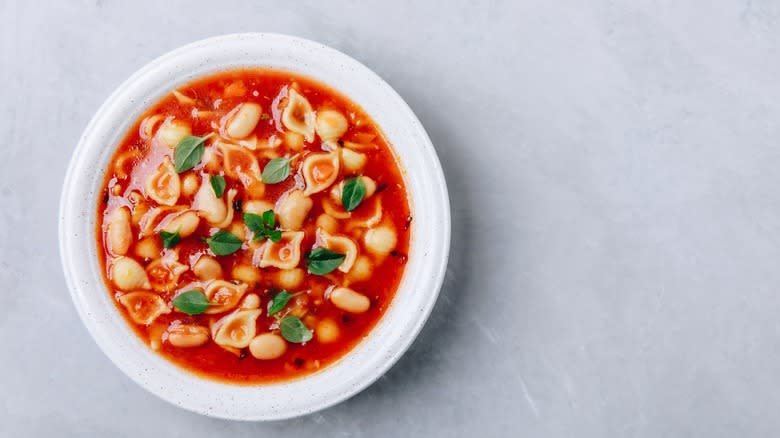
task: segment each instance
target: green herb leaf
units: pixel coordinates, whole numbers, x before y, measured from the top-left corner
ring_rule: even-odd
[[[237,237],[229,232],[224,230],[221,230],[205,240],[212,252],[216,255],[220,256],[232,254],[240,249],[242,245],[242,241]]]
[[[199,137],[195,136],[186,136],[177,145],[174,152],[174,163],[176,172],[181,173],[191,169],[197,165],[201,160],[205,149],[204,144],[205,142],[210,136]]]
[[[172,233],[164,231],[160,231],[160,235],[164,248],[170,248],[174,246],[180,242],[181,237],[178,231]]]
[[[278,183],[286,179],[290,174],[290,162],[288,158],[281,157],[275,158],[269,161],[264,168],[262,174],[262,182],[271,184]]]
[[[290,315],[280,320],[279,327],[282,335],[288,342],[297,343],[301,343],[306,342],[312,339],[312,332],[298,317]]]
[[[319,247],[312,250],[307,257],[308,261],[308,271],[313,274],[320,275],[325,275],[336,269],[345,260],[345,255],[320,247]]]
[[[210,183],[212,187],[217,198],[223,197],[222,196],[226,187],[226,183],[224,177],[220,175],[210,175]]]
[[[360,205],[366,193],[366,188],[361,177],[354,177],[345,181],[342,192],[342,206],[347,211],[352,211]]]
[[[266,227],[271,228],[275,227],[275,215],[273,210],[266,210],[262,215],[262,220]]]
[[[281,240],[282,235],[281,231],[275,228],[275,219],[273,210],[267,210],[260,216],[256,214],[248,213],[244,213],[243,216],[244,221],[247,226],[255,235],[254,240],[260,240],[266,238],[270,239],[273,242],[277,242]]]
[[[275,295],[268,310],[268,316],[272,316],[283,309],[287,304],[291,298],[292,298],[299,294],[291,294],[284,290]]]
[[[194,315],[202,313],[209,307],[209,302],[205,295],[200,290],[191,290],[180,294],[175,297],[172,302],[175,308],[182,312],[190,315]]]
[[[262,219],[259,215],[251,213],[243,213],[243,219],[247,227],[256,234],[260,233],[264,230],[265,226]]]

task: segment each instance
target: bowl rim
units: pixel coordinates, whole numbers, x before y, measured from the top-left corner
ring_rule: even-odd
[[[451,232],[450,203],[446,183],[439,159],[424,128],[409,106],[394,89],[369,68],[338,50],[307,39],[275,33],[240,33],[217,36],[193,42],[159,56],[138,70],[114,90],[99,108],[85,128],[71,157],[61,193],[59,213],[59,241],[61,261],[73,303],[93,339],[114,364],[140,386],[172,404],[204,415],[221,418],[259,421],[292,418],[330,407],[360,392],[388,371],[412,345],[430,315],[442,286],[449,256]],[[396,295],[377,324],[363,340],[340,359],[319,372],[290,381],[252,386],[238,386],[199,377],[161,358],[133,335],[137,345],[123,346],[124,352],[136,354],[136,359],[127,359],[108,333],[119,316],[126,329],[132,330],[115,308],[112,315],[103,315],[96,301],[109,300],[103,283],[93,284],[95,260],[83,256],[84,240],[94,248],[94,235],[83,237],[84,224],[96,219],[94,187],[75,184],[96,171],[102,181],[105,165],[89,164],[88,160],[95,161],[95,144],[108,132],[121,139],[128,129],[116,127],[118,114],[126,114],[131,107],[138,114],[161,97],[148,92],[127,100],[144,80],[152,84],[162,82],[181,84],[214,72],[247,66],[278,68],[309,76],[326,83],[364,108],[390,138],[382,122],[358,99],[320,77],[292,68],[241,59],[241,47],[246,48],[246,57],[260,45],[278,57],[289,51],[300,57],[289,61],[311,67],[308,62],[313,58],[330,60],[330,66],[348,76],[353,75],[387,100],[384,104],[406,122],[407,135],[415,139],[425,162],[424,169],[411,172],[411,164],[394,141],[390,141],[403,169],[408,191],[412,192],[409,180],[412,176],[424,178],[433,203],[422,220],[434,223],[431,245],[421,249],[417,244],[419,211],[428,206],[410,199],[414,219],[410,245],[410,257]],[[360,364],[360,376],[337,390],[323,389],[321,393],[304,394],[297,398],[313,397],[290,408],[290,404],[270,405],[266,411],[241,410],[241,401],[254,401],[270,387],[306,389],[306,382],[340,367],[348,366],[347,360],[371,340],[380,325],[385,326],[402,290],[412,292],[418,285],[407,278],[411,267],[423,264],[429,267],[428,277],[415,277],[425,293],[418,299],[419,309],[402,334],[387,332],[392,344],[384,351],[368,356],[374,363]],[[215,52],[221,49],[235,52],[233,61],[218,60],[213,66],[209,57],[201,61],[204,70],[189,77],[180,75],[160,76],[176,69],[180,63],[193,63],[192,57]],[[190,392],[171,389],[155,379],[173,374],[159,359],[168,363],[183,382],[197,381],[199,389]],[[92,205],[91,218],[78,208],[90,201]],[[139,369],[138,357],[142,357],[147,368]],[[409,196],[416,199],[421,190],[416,188]],[[227,408],[213,405],[215,401],[225,401]],[[211,394],[221,389],[230,394]],[[117,141],[109,149],[111,155],[116,148]],[[128,118],[131,126],[137,115]],[[100,291],[93,297],[86,292]],[[167,92],[171,88],[157,84]],[[121,344],[134,342],[120,339]],[[134,99],[148,101],[144,105]]]

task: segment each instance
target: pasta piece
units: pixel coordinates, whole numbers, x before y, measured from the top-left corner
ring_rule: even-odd
[[[237,179],[246,187],[261,181],[261,174],[259,165],[255,156],[244,148],[223,142],[219,142],[218,147],[223,156],[224,167],[224,171],[227,176]]]
[[[323,141],[335,141],[342,137],[348,128],[348,122],[345,116],[339,111],[335,109],[320,109],[317,114],[316,119],[316,132]]]
[[[213,225],[224,221],[227,215],[227,208],[225,204],[221,199],[216,197],[213,189],[208,181],[208,176],[204,175],[199,189],[194,198],[192,208],[197,211],[200,216],[204,218],[208,222]]]
[[[164,116],[160,114],[156,114],[147,117],[143,119],[139,127],[139,135],[142,140],[146,141],[152,138],[154,133],[154,129],[157,124],[164,119]]]
[[[303,231],[286,231],[282,233],[281,241],[277,242],[267,241],[262,250],[260,259],[257,264],[260,268],[271,267],[276,267],[280,269],[291,269],[296,268],[300,261],[301,255],[301,251],[300,247],[305,234]]]
[[[212,280],[222,278],[223,274],[222,267],[216,259],[210,256],[201,256],[193,267],[193,272],[200,280]]]
[[[174,290],[178,283],[180,276],[189,269],[189,267],[174,260],[169,260],[157,259],[149,264],[146,268],[146,272],[153,289],[159,292],[165,292]]]
[[[252,135],[244,139],[238,140],[238,142],[239,146],[240,146],[253,151],[257,149],[259,144],[259,141],[256,135]]]
[[[118,288],[125,291],[140,289],[151,289],[151,285],[144,269],[137,261],[129,257],[123,256],[114,260],[110,268],[109,277]]]
[[[315,125],[315,115],[309,101],[303,96],[297,92],[294,88],[289,88],[287,105],[284,109],[282,115],[282,122],[286,128],[293,132],[300,134],[310,143],[314,141]]]
[[[395,229],[390,225],[383,225],[376,228],[369,229],[364,236],[364,241],[366,249],[373,254],[383,256],[389,254],[395,247],[397,243],[397,235]]]
[[[204,345],[210,338],[208,329],[202,326],[194,324],[184,324],[179,321],[175,321],[167,328],[167,341],[173,346],[181,348],[190,348]]]
[[[317,246],[323,247],[332,251],[345,255],[344,261],[339,265],[338,270],[345,273],[349,271],[354,263],[358,254],[357,244],[348,237],[339,235],[331,235],[326,231],[318,228],[316,237],[317,241]]]
[[[356,217],[348,221],[345,227],[348,232],[358,228],[373,228],[381,222],[383,215],[383,211],[380,199],[379,197],[374,199],[370,216],[358,218]]]
[[[133,241],[131,226],[131,217],[129,208],[122,206],[115,209],[108,215],[106,229],[106,239],[108,246],[108,250],[115,255],[125,255]]]
[[[138,226],[140,224],[141,220],[148,211],[149,208],[145,198],[138,192],[134,191],[128,195],[128,198],[132,204],[132,210],[131,221],[134,226]]]
[[[171,149],[175,148],[181,140],[185,137],[192,135],[191,127],[189,123],[169,117],[163,123],[158,129],[154,137],[156,141]]]
[[[181,187],[180,179],[169,157],[166,156],[155,172],[151,173],[147,178],[145,184],[145,189],[146,195],[161,205],[172,206],[176,204],[180,195]]]
[[[329,295],[329,299],[337,308],[350,313],[365,313],[370,307],[370,300],[366,296],[346,287],[339,287],[332,290]]]
[[[127,172],[127,165],[132,163],[135,160],[141,156],[141,151],[137,149],[131,149],[124,151],[118,155],[114,162],[114,173],[117,178],[121,180],[126,179],[129,175]]]
[[[272,360],[281,357],[287,351],[287,342],[279,335],[272,333],[263,333],[252,339],[249,345],[249,350],[253,357],[260,360]]]
[[[183,212],[171,214],[164,218],[157,228],[160,230],[172,233],[178,232],[181,238],[186,238],[193,234],[197,229],[200,222],[200,218],[196,212],[192,210],[187,210]]]
[[[228,190],[226,197],[227,197],[226,201],[227,211],[225,218],[221,221],[213,225],[219,228],[224,228],[231,224],[233,220],[234,213],[234,209],[233,202],[237,193],[237,190],[232,188]]]
[[[333,184],[338,177],[340,164],[337,152],[329,153],[314,153],[307,156],[303,163],[302,170],[306,186],[303,194],[307,196],[325,190]]]
[[[247,290],[247,284],[236,284],[221,280],[213,280],[207,287],[205,291],[205,295],[212,304],[204,313],[209,314],[221,313],[236,307]]]
[[[166,325],[156,322],[154,322],[149,325],[147,330],[149,335],[149,342],[151,350],[157,351],[161,348],[163,340],[162,338],[166,331]]]
[[[157,236],[148,236],[136,243],[134,250],[134,254],[138,257],[144,259],[154,259],[159,255],[162,250],[160,243],[160,238]]]
[[[329,198],[323,197],[321,201],[322,206],[325,213],[334,218],[339,219],[347,219],[353,216],[351,213],[344,210],[340,203],[336,204]]]
[[[256,294],[252,293],[245,296],[240,305],[240,309],[258,309],[260,305],[260,297]]]
[[[365,151],[363,152],[374,151],[378,149],[378,148],[375,144],[371,143],[360,143],[345,141],[343,143],[345,148],[356,151]]]
[[[359,173],[365,165],[367,161],[367,157],[365,154],[353,150],[348,148],[340,148],[340,152],[341,162],[346,172],[353,174]]]
[[[365,189],[364,200],[370,198],[376,191],[377,186],[373,179],[369,177],[365,176],[359,176],[364,185]],[[330,195],[336,204],[341,205],[342,201],[342,196],[343,188],[345,181],[343,180],[336,185],[331,188]]]
[[[274,205],[268,201],[260,200],[252,200],[246,201],[243,205],[243,212],[250,213],[258,215],[262,215],[266,211],[274,209]]]
[[[140,235],[144,237],[154,234],[157,227],[161,222],[169,213],[173,213],[183,211],[185,207],[181,206],[173,207],[164,206],[162,207],[155,207],[147,211],[140,219],[139,223]]]
[[[301,190],[294,190],[280,201],[277,213],[281,227],[287,230],[300,230],[307,216],[313,205],[313,201],[309,197],[305,196]]]
[[[262,312],[260,309],[242,310],[240,309],[223,317],[214,324],[214,341],[221,346],[237,348],[247,348],[255,336],[256,332],[256,321]]]
[[[121,295],[118,299],[123,306],[127,309],[129,315],[134,322],[138,324],[147,325],[151,324],[156,318],[163,314],[167,314],[171,312],[163,299],[155,293],[149,292],[138,291]]]
[[[196,103],[195,99],[192,98],[182,93],[177,90],[173,90],[172,93],[176,99],[180,104],[187,105],[195,105]]]
[[[255,129],[260,119],[262,112],[262,108],[256,103],[247,102],[240,104],[228,113],[224,118],[225,133],[230,137],[236,139],[242,139],[248,137]]]

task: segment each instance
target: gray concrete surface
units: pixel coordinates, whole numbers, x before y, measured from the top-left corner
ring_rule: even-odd
[[[770,0],[710,1],[530,1],[502,2],[183,1],[167,2],[71,1],[31,2],[0,0],[0,250],[0,436],[229,437],[289,436],[404,437],[475,436],[601,437],[774,436],[780,435],[780,262],[780,4]],[[293,34],[330,44],[367,64],[398,90],[425,124],[441,157],[451,191],[454,239],[445,287],[431,319],[411,350],[387,375],[355,398],[322,412],[291,421],[257,424],[208,419],[170,406],[136,386],[103,356],[80,323],[66,290],[57,253],[57,204],[66,165],[83,128],[98,106],[119,83],[152,58],[195,39],[239,31],[269,31]]]

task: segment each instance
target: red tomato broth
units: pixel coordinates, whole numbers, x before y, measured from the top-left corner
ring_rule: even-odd
[[[246,69],[224,72],[200,79],[179,88],[179,92],[196,100],[196,106],[214,112],[206,117],[193,118],[191,105],[181,103],[170,93],[147,111],[134,125],[115,152],[105,178],[98,208],[97,243],[107,285],[118,309],[144,342],[151,345],[154,334],[175,321],[198,324],[208,328],[209,318],[218,319],[235,309],[216,315],[189,315],[179,312],[170,304],[176,293],[188,290],[185,285],[198,281],[191,267],[199,257],[209,253],[209,246],[200,239],[210,236],[216,228],[201,220],[194,234],[181,240],[174,250],[178,250],[178,261],[190,268],[180,276],[176,288],[158,293],[173,311],[159,316],[150,326],[136,324],[117,298],[125,293],[115,287],[110,277],[110,266],[114,258],[106,242],[106,219],[114,208],[128,206],[132,214],[134,204],[128,198],[132,192],[144,193],[144,182],[167,155],[173,160],[173,149],[154,141],[143,139],[140,132],[142,122],[148,115],[161,114],[190,122],[193,135],[202,136],[217,130],[224,116],[242,102],[256,102],[270,118],[260,120],[254,132],[261,141],[273,135],[280,137],[285,129],[280,119],[281,111],[277,106],[284,88],[296,82],[298,91],[307,98],[314,110],[323,107],[339,109],[351,123],[341,140],[358,142],[374,136],[370,141],[377,149],[365,153],[369,158],[360,173],[375,179],[378,188],[376,194],[362,202],[353,212],[353,218],[371,215],[375,196],[381,198],[383,223],[390,223],[397,233],[397,243],[391,254],[383,258],[372,257],[373,269],[369,279],[351,283],[348,287],[370,298],[371,306],[365,313],[353,314],[340,310],[322,295],[330,284],[341,285],[346,275],[337,270],[323,277],[306,272],[302,286],[289,292],[305,292],[291,300],[285,309],[291,309],[297,300],[308,299],[308,313],[302,318],[304,322],[329,318],[338,323],[341,338],[331,343],[320,343],[316,336],[306,344],[287,343],[287,352],[277,359],[261,360],[254,358],[244,347],[238,356],[222,348],[211,339],[202,346],[187,348],[176,347],[163,339],[158,351],[163,357],[200,376],[231,383],[255,384],[295,379],[319,370],[339,360],[367,336],[389,306],[402,277],[409,246],[411,216],[408,197],[398,160],[379,128],[359,107],[337,92],[320,83],[293,73],[272,70]],[[260,280],[249,286],[244,296],[253,293],[259,295],[262,313],[257,320],[257,334],[266,333],[276,320],[266,314],[270,301],[281,288],[274,284],[274,275],[279,268],[259,268]],[[330,188],[311,195],[313,205],[304,222],[305,237],[301,246],[301,259],[297,267],[306,270],[305,256],[315,242],[316,219],[324,212],[320,202],[329,196]],[[292,167],[290,177],[277,184],[266,184],[263,199],[275,204],[278,199],[295,186],[295,174],[306,154],[322,151],[318,135],[312,143],[305,143],[302,157]],[[224,271],[223,279],[230,281],[233,267],[240,264],[251,264],[251,251],[242,250],[227,256],[215,256]],[[236,199],[243,204],[251,197],[241,182],[225,175],[226,184],[224,200],[229,189],[237,189]],[[139,233],[138,226],[132,225],[133,243],[127,254],[146,268],[150,262],[134,255]],[[129,151],[138,151],[120,168],[130,175],[123,180],[115,171],[116,160]],[[368,255],[361,238],[348,234],[340,220],[337,234],[348,236],[359,245],[359,254]],[[176,205],[191,205],[194,195],[186,196],[182,192]],[[180,175],[181,181],[190,172],[202,173],[204,162]],[[270,159],[260,157],[259,149],[253,153],[257,158],[261,170]],[[335,184],[349,176],[342,167]],[[242,222],[241,213],[237,211],[232,223]],[[151,209],[158,204],[146,196],[146,202]],[[279,148],[280,155],[291,151],[283,144]],[[222,100],[215,110],[216,99]]]

